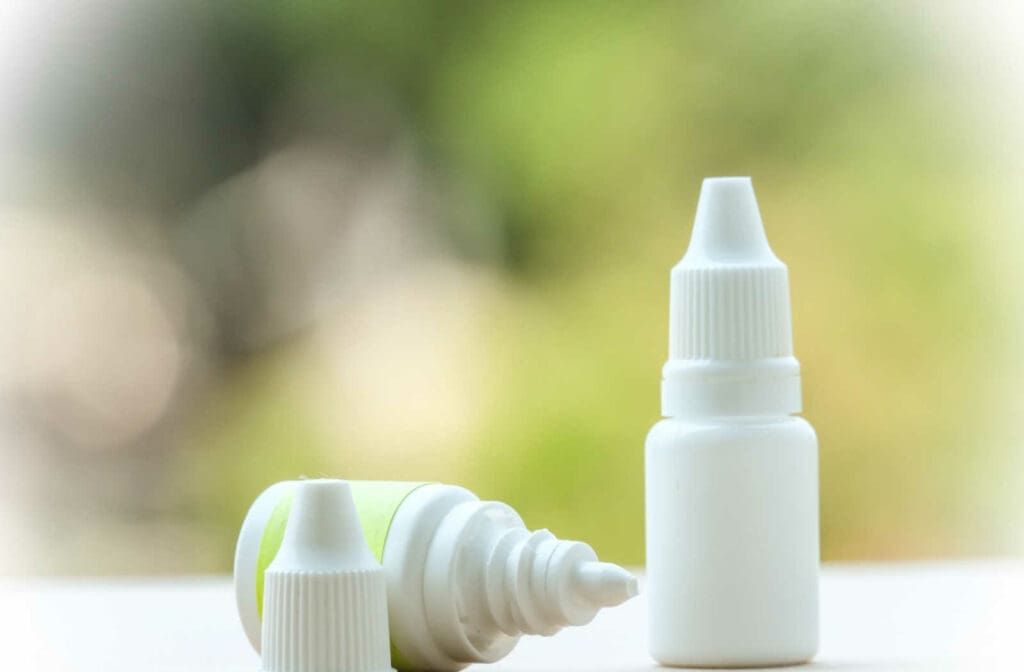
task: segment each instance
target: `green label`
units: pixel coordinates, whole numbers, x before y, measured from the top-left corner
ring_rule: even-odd
[[[350,481],[349,483],[362,528],[369,547],[378,562],[383,562],[383,554],[389,528],[398,509],[407,496],[427,483],[388,481]],[[276,505],[263,532],[258,554],[256,584],[258,613],[262,620],[264,581],[264,574],[279,550],[282,542],[293,499],[293,489],[289,489]],[[399,669],[410,668],[405,659],[392,643],[392,665]]]
[[[282,542],[294,495],[294,489],[289,489],[277,503],[266,525],[261,540],[257,560],[257,574],[256,578],[257,606],[259,617],[262,622],[263,599],[265,571],[276,556]]]

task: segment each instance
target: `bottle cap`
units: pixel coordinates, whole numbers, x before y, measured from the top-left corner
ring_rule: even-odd
[[[731,415],[792,414],[801,411],[800,368],[793,354],[787,266],[775,256],[768,243],[752,185],[749,177],[706,178],[702,186],[691,241],[684,257],[671,271],[670,356],[663,370],[662,411],[665,417]]]
[[[345,481],[324,479],[298,482],[280,550],[265,573],[262,633],[262,669],[266,672],[386,672],[391,670],[385,576],[366,543],[349,486]]]

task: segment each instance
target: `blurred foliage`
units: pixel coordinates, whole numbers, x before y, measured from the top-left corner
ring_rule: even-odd
[[[199,529],[195,543],[213,551],[182,559],[175,569],[226,571],[241,515],[262,486],[297,474],[454,481],[519,508],[528,524],[587,541],[612,562],[643,562],[643,439],[658,414],[659,372],[667,347],[668,270],[681,257],[703,175],[753,174],[772,246],[790,266],[797,354],[804,368],[805,414],[818,430],[821,446],[822,537],[824,559],[898,558],[1013,551],[1009,517],[988,510],[1013,496],[1014,484],[996,478],[1014,452],[1002,430],[1009,413],[1000,395],[1011,374],[992,373],[990,362],[1012,357],[1005,303],[987,300],[1000,279],[970,235],[976,191],[984,179],[984,135],[952,92],[942,44],[914,24],[914,7],[875,3],[805,2],[516,2],[301,2],[171,4],[126,24],[97,81],[53,88],[39,103],[41,132],[87,191],[101,202],[156,212],[172,256],[194,282],[212,321],[214,372],[177,418],[153,482],[167,516]],[[425,274],[416,315],[385,329],[398,351],[466,304],[473,355],[464,430],[413,446],[416,428],[351,431],[365,401],[325,382],[324,339],[343,338],[357,314],[348,302],[255,339],[267,322],[276,227],[283,226],[243,184],[228,193],[222,187],[293,146],[335,147],[356,174],[380,175],[383,156],[406,155],[416,177],[409,208],[434,245],[417,257],[469,269],[431,295],[435,275]],[[402,425],[433,414],[420,390],[396,393],[381,423]],[[294,270],[323,263],[316,244],[295,260]],[[383,287],[399,275],[390,267],[368,282]],[[387,302],[396,295],[367,293],[366,302]],[[373,266],[372,248],[352,252]]]

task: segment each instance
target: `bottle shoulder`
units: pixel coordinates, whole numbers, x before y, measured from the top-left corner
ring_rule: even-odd
[[[659,447],[724,444],[755,439],[761,442],[817,445],[817,437],[814,429],[807,420],[799,416],[779,416],[762,418],[709,418],[695,419],[665,418],[654,425],[648,434],[646,442],[648,450]]]

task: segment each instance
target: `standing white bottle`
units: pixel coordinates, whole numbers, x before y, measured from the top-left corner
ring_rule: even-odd
[[[770,666],[802,662],[814,657],[818,643],[818,515],[817,438],[810,424],[793,414],[801,412],[800,365],[793,356],[787,268],[769,248],[750,178],[708,178],[703,183],[690,245],[671,277],[670,354],[662,375],[662,420],[651,429],[646,442],[646,501],[649,622],[648,645],[651,656],[664,665],[721,667]]]

